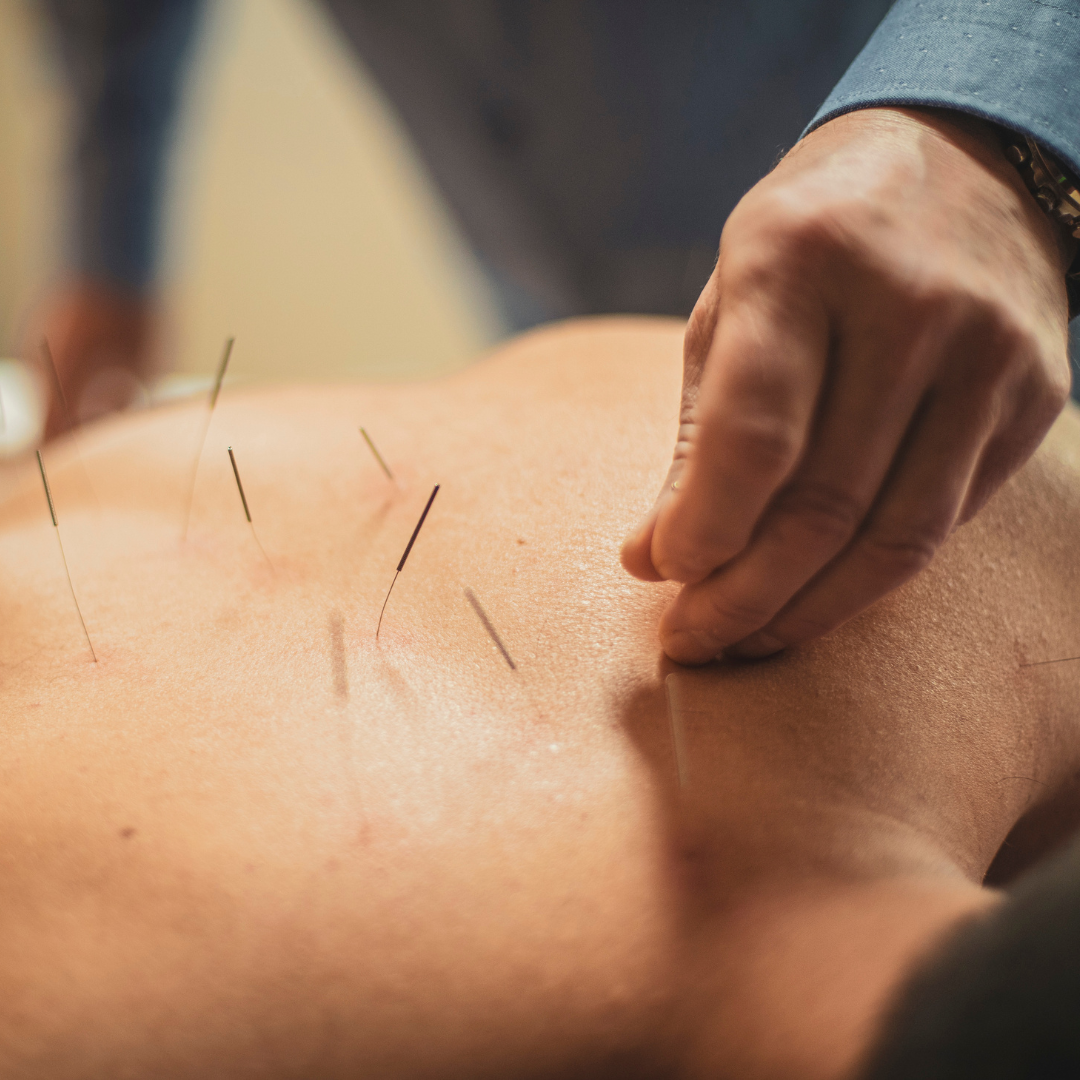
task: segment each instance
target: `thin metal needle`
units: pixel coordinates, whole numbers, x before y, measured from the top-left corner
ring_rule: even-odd
[[[52,521],[55,528],[63,564],[71,593],[80,622],[94,663],[98,662],[81,610],[74,588],[69,568],[66,559],[50,489],[46,474],[41,453],[38,449],[36,455]]]
[[[234,454],[231,446],[228,446],[228,454],[242,503],[245,515],[251,529],[253,537],[264,558],[273,571],[273,565],[259,539],[255,530],[242,484]]]
[[[378,641],[381,624],[388,600],[398,577],[403,569],[405,564],[433,502],[441,486],[436,483],[431,494],[401,558],[397,567],[394,578],[384,600],[377,626],[376,637]]]
[[[240,496],[247,521],[251,524],[252,520],[244,491],[233,451],[231,445],[228,448],[228,454]]]
[[[359,430],[373,455],[390,481],[396,485],[396,480],[392,473],[368,434],[365,428],[361,426]]]
[[[487,632],[505,659],[511,670],[516,671],[517,667],[476,595],[470,587],[464,587],[464,594]]]
[[[218,398],[234,344],[235,338],[230,336],[226,341],[223,354],[210,396],[204,422],[192,471],[186,505],[182,535],[182,542],[186,541],[199,465],[215,406]]]
[[[47,337],[42,337],[40,349],[61,405],[67,427],[70,432],[79,466],[85,478],[96,509],[100,512],[100,504],[91,477],[83,461],[80,448],[80,439],[77,426],[70,408]]]
[[[1072,657],[1067,657],[1028,663],[1019,664],[1019,667],[1024,668],[1034,666],[1040,666],[1048,664],[1052,664],[1077,660],[1080,660],[1080,656],[1070,656]]]

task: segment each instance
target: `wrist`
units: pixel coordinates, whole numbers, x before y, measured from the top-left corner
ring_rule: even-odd
[[[1065,263],[1066,288],[1068,294],[1070,319],[1080,313],[1080,181],[1049,151],[1033,139],[1006,128],[999,128],[997,133],[1006,158],[1017,170],[1029,193],[1049,220],[1055,225],[1061,240]]]

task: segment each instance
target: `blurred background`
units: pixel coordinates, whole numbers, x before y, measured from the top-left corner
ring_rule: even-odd
[[[711,269],[721,229],[730,209],[794,142],[890,5],[888,0],[681,0],[206,0],[122,0],[0,0],[0,357],[22,356],[36,364],[37,386],[48,399],[48,436],[141,395],[144,380],[169,371],[155,395],[203,386],[216,368],[225,337],[236,336],[230,379],[418,379],[458,369],[514,329],[573,314],[629,312],[687,316]],[[11,361],[0,361],[0,454],[35,443],[39,433],[13,406],[35,381]],[[51,381],[41,340],[47,334],[59,373]],[[169,146],[162,174],[157,168],[157,132]],[[114,290],[71,295],[71,282]],[[61,403],[58,381],[79,408]]]
[[[318,5],[299,0],[218,0],[209,7],[187,78],[167,186],[162,302],[166,313],[163,349],[179,375],[207,376],[215,368],[225,336],[236,334],[231,376],[409,378],[449,371],[464,364],[505,332],[486,280],[383,98]],[[33,0],[0,0],[0,355],[14,356],[21,346],[22,322],[63,266],[65,133],[68,119],[63,73],[44,14]]]

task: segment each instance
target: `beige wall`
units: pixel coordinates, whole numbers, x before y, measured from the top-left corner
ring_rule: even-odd
[[[58,158],[65,113],[62,88],[42,48],[41,36],[31,7],[23,0],[0,0],[0,355],[11,351],[18,334],[19,319],[56,266],[60,239]]]
[[[234,374],[279,377],[412,377],[459,366],[497,337],[501,329],[478,269],[373,85],[357,68],[317,8],[304,0],[215,0],[191,77],[172,170],[165,296],[170,317],[169,345],[179,371],[204,372],[214,367],[224,336],[235,333]],[[62,106],[25,0],[0,0],[0,146],[5,162],[0,180],[0,326],[9,347],[19,310],[56,268],[56,162]]]

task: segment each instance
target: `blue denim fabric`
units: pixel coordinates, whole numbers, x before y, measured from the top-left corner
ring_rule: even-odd
[[[898,0],[812,121],[811,129],[842,113],[860,108],[884,105],[930,105],[951,108],[984,117],[1037,138],[1080,173],[1080,0]]]
[[[1080,0],[898,0],[860,54],[859,49],[888,7],[888,0],[621,0],[475,0],[443,5],[400,0],[322,0],[397,104],[429,167],[483,260],[526,292],[542,295],[530,282],[553,281],[551,315],[625,310],[685,313],[702,285],[724,221],[739,198],[797,138],[824,93],[848,69],[812,124],[852,109],[891,103],[937,104],[976,113],[1032,134],[1080,168]],[[77,101],[71,252],[72,269],[135,288],[149,287],[156,268],[164,164],[183,66],[204,0],[40,0],[55,17]]]
[[[45,0],[44,5],[52,17],[75,104],[74,127],[70,166],[70,219],[67,259],[73,271],[134,290],[146,289],[155,274],[158,257],[160,215],[166,158],[185,60],[203,7],[203,0]]]

